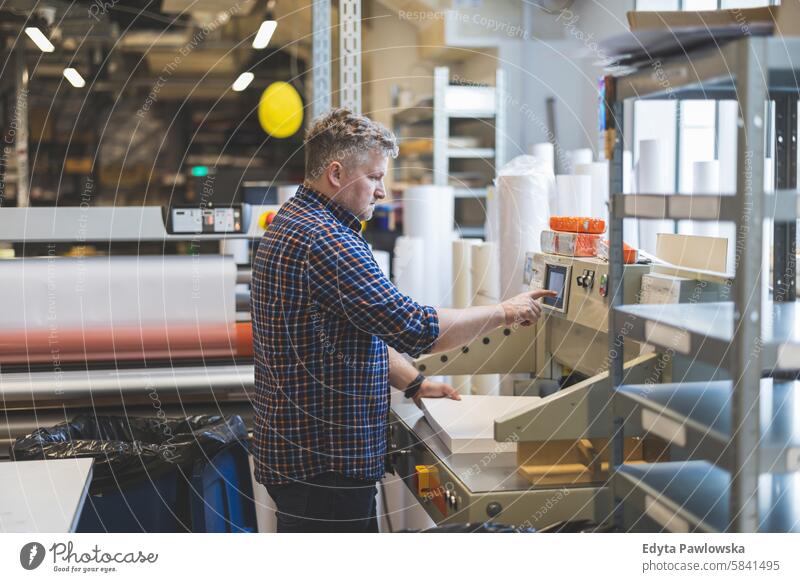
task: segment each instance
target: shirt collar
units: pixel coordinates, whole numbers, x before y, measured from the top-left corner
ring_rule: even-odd
[[[340,222],[357,233],[361,232],[361,223],[357,216],[328,197],[317,191],[310,188],[305,185],[300,185],[295,196],[303,200],[319,206],[323,207],[333,214]]]

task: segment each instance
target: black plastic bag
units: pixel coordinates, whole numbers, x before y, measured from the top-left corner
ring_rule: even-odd
[[[248,439],[247,429],[241,417],[236,415],[226,419],[218,415],[199,415],[181,419],[110,416],[79,415],[72,420],[49,429],[40,428],[29,435],[17,439],[11,448],[11,457],[16,460],[80,458],[92,457],[94,461],[91,494],[113,491],[140,480],[157,478],[167,472],[178,469],[182,472],[189,470],[196,460],[211,457],[224,447]]]

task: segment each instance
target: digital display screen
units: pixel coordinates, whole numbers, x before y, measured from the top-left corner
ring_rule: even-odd
[[[546,296],[542,299],[544,304],[557,310],[564,311],[565,289],[568,275],[566,266],[547,264],[545,276],[545,289],[557,292],[557,296],[553,297]]]

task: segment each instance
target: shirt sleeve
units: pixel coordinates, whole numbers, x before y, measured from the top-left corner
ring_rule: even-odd
[[[319,233],[310,249],[308,265],[311,300],[319,303],[321,308],[346,319],[361,331],[377,336],[398,351],[416,357],[429,351],[439,335],[439,321],[437,311],[432,307],[420,305],[397,289],[380,269],[366,243],[347,233],[326,230]]]

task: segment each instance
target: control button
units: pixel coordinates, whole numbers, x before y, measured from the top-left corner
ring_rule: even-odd
[[[608,278],[607,274],[602,274],[600,277],[599,293],[602,297],[606,297],[608,292]]]
[[[486,508],[486,512],[489,517],[494,517],[498,515],[502,511],[502,507],[500,503],[496,502],[490,502]]]
[[[584,286],[588,291],[593,287],[595,272],[591,270],[587,270],[583,278]]]

